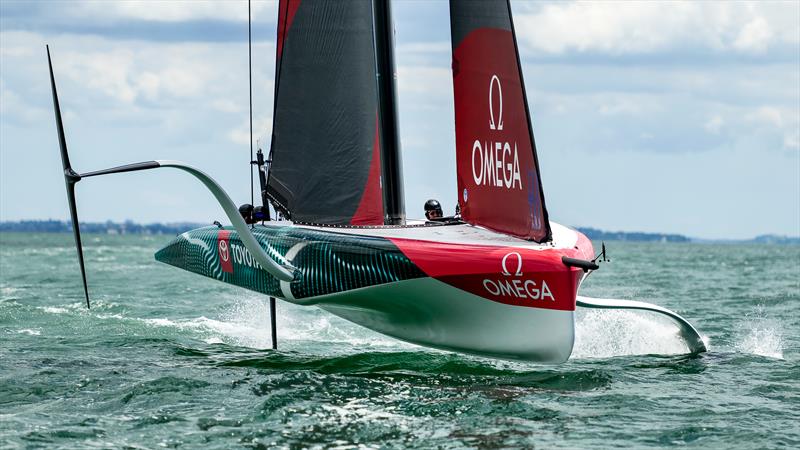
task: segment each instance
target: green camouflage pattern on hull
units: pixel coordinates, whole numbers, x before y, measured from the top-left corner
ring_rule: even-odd
[[[389,240],[378,237],[358,236],[283,226],[255,226],[252,231],[258,242],[268,255],[279,261],[285,261],[285,256],[289,257],[291,264],[298,268],[299,276],[290,283],[282,283],[258,265],[239,239],[238,233],[231,227],[221,228],[212,226],[184,232],[155,254],[155,260],[192,272],[275,297],[301,299],[427,276],[414,264]]]

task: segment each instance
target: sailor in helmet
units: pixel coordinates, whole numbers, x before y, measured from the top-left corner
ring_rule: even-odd
[[[424,204],[425,216],[428,221],[440,221],[443,217],[443,213],[442,208],[440,204],[436,199],[430,199]]]

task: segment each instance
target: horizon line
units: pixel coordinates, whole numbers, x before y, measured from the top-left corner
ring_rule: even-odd
[[[695,237],[688,234],[673,232],[630,230],[610,230],[591,226],[569,225],[571,227],[577,229],[590,230],[609,235],[618,234],[638,234],[669,237],[685,238],[693,242],[710,241],[751,241],[761,238],[767,237],[782,238],[790,240],[800,240],[800,233],[796,235],[782,234],[773,232],[763,233],[747,238],[712,237],[714,238]],[[103,221],[79,221],[80,224],[103,225],[123,225],[146,226],[174,226],[178,225],[195,226],[203,226],[214,225],[213,221],[207,223],[193,220],[181,221],[171,221],[139,222],[129,219],[122,221],[108,219]],[[71,229],[71,224],[69,219],[56,219],[50,218],[48,219],[34,219],[0,220],[0,228],[2,225],[27,222],[40,223],[56,222],[65,225]],[[14,232],[14,230],[4,230],[0,229],[1,232]]]

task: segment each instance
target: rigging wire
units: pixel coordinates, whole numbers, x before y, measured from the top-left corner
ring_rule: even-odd
[[[253,116],[252,93],[252,54],[251,9],[251,0],[248,0],[248,64],[249,86],[249,116],[250,138],[250,157],[248,165],[250,166],[250,183],[251,205],[254,205],[254,177],[252,160],[254,160],[253,149]]]

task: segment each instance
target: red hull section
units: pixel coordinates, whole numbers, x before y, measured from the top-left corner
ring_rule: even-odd
[[[592,247],[590,241],[580,234],[578,242],[574,249],[534,249],[510,246],[467,245],[393,238],[389,238],[413,263],[429,276],[445,283],[489,300],[510,305],[566,311],[574,311],[577,293],[583,273],[580,269],[566,267],[560,259],[564,256],[583,259],[592,259]]]

